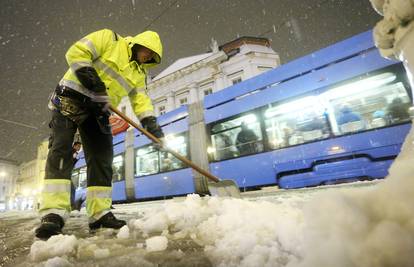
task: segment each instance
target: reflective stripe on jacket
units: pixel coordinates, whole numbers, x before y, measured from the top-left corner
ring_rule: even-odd
[[[141,119],[145,117],[154,115],[154,110],[150,99],[146,91],[146,73],[148,68],[160,63],[162,55],[162,45],[159,37],[157,33],[152,31],[146,31],[134,37],[122,37],[110,30],[104,29],[90,34],[78,41],[70,47],[66,54],[66,58],[70,68],[59,83],[91,97],[93,92],[83,87],[76,77],[75,72],[78,68],[89,66],[94,67],[107,88],[107,92],[111,100],[111,104],[116,107],[124,96],[129,96],[135,114]],[[131,60],[132,54],[131,47],[136,44],[142,45],[155,52],[154,63],[144,64],[139,65],[136,61]]]

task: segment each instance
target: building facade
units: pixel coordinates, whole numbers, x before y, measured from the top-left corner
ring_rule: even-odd
[[[0,211],[8,209],[10,197],[14,195],[15,190],[18,171],[18,166],[17,162],[9,160],[4,159],[0,159]]]
[[[43,185],[43,180],[45,173],[45,169],[48,150],[48,140],[44,140],[43,142],[39,144],[37,151],[37,156],[34,160],[20,164],[18,167],[18,172],[14,190],[10,197],[10,202],[9,209],[18,209],[22,210],[27,209],[31,209],[35,208]]]

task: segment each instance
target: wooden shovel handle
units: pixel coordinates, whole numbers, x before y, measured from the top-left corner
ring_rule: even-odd
[[[173,155],[178,159],[198,172],[211,180],[215,182],[219,182],[220,180],[219,178],[201,168],[189,160],[178,153],[168,148],[164,147],[164,146],[160,139],[159,139],[153,135],[145,129],[139,125],[137,124],[116,108],[111,105],[110,110],[116,114],[131,125],[132,126],[141,132],[155,143],[159,144],[163,150]]]

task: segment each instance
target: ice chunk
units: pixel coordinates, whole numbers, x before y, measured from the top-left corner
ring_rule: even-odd
[[[168,239],[164,236],[155,236],[145,240],[146,246],[146,250],[150,252],[159,251],[163,251],[167,248],[168,244]]]
[[[127,225],[126,225],[122,227],[119,231],[117,235],[117,238],[121,239],[125,239],[129,238],[130,233],[129,229]]]
[[[149,213],[151,214],[146,216],[147,219],[145,221],[141,220],[136,220],[134,223],[134,228],[142,230],[146,234],[154,232],[161,232],[167,229],[168,227],[168,222],[165,213],[158,213],[160,214],[154,213]]]
[[[57,256],[61,256],[65,255],[72,254],[76,251],[77,244],[77,240],[75,236],[71,235],[55,235],[50,238],[46,241],[35,241],[32,245],[30,251],[30,258],[34,261],[41,261]]]

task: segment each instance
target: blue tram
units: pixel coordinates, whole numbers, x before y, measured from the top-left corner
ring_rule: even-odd
[[[249,190],[264,186],[275,185],[286,189],[362,180],[380,179],[385,177],[393,160],[398,154],[402,144],[411,126],[411,120],[408,112],[412,102],[412,93],[404,68],[400,63],[383,59],[373,44],[372,32],[365,32],[264,73],[205,97],[203,101],[203,110],[206,140],[198,140],[206,143],[207,151],[190,150],[189,143],[191,110],[186,105],[160,116],[159,121],[165,133],[168,147],[191,159],[196,157],[189,152],[207,154],[209,170],[218,177],[234,179],[241,189]],[[154,149],[149,139],[134,130],[114,136],[114,152],[113,202],[163,198],[196,192],[193,172],[170,154]],[[85,195],[86,168],[84,159],[80,159],[73,173],[73,180],[78,183],[77,198],[83,199]]]

